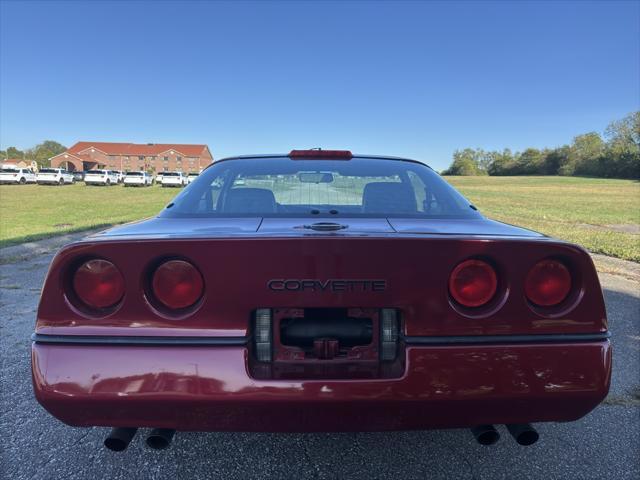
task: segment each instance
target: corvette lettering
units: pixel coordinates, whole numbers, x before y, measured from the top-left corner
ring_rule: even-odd
[[[268,288],[273,291],[298,291],[321,292],[372,292],[385,291],[387,287],[387,280],[353,279],[329,279],[325,280],[309,279],[272,279],[267,284]]]

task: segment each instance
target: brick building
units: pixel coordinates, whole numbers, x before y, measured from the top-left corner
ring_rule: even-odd
[[[71,171],[88,170],[100,168],[128,171],[138,171],[143,170],[155,173],[165,171],[199,172],[213,161],[212,155],[207,145],[185,144],[143,144],[96,142],[78,142],[66,151],[51,158],[51,167],[61,167]]]

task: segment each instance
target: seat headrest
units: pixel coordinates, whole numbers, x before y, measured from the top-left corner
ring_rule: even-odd
[[[246,188],[232,188],[227,193],[223,211],[226,213],[247,213],[251,214],[276,213],[276,203],[274,195],[271,190],[258,188]]]
[[[373,182],[366,185],[363,192],[363,211],[366,213],[374,213],[413,214],[417,213],[417,204],[416,199],[412,191],[406,187],[405,183],[395,182]]]

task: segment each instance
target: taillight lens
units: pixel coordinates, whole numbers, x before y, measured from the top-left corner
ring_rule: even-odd
[[[494,297],[497,287],[497,276],[495,271],[492,266],[481,260],[472,259],[464,261],[457,265],[451,274],[449,280],[449,291],[454,300],[461,305],[467,307],[478,307],[486,304]]]
[[[204,284],[203,279],[200,273],[191,263],[181,260],[171,260],[162,264],[155,270],[152,280],[152,288],[155,298],[165,306],[171,309],[182,309],[187,308],[193,305],[201,298],[204,288]]]
[[[106,260],[100,259],[92,259],[82,264],[76,271],[73,277],[73,289],[78,298],[87,306],[96,309],[102,309],[111,307],[115,305],[122,299],[125,289],[124,280],[121,273],[114,264]]]
[[[525,281],[525,294],[529,301],[538,306],[548,307],[557,305],[564,301],[570,292],[572,287],[572,280],[570,272],[564,264],[556,260],[543,260],[535,265],[529,272]]]

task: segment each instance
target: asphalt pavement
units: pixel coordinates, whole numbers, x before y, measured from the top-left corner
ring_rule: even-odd
[[[602,405],[578,422],[559,424],[537,424],[540,441],[531,447],[519,447],[500,425],[502,439],[497,445],[485,447],[477,445],[467,430],[380,433],[302,434],[178,433],[170,449],[156,452],[144,446],[144,435],[138,434],[126,452],[116,454],[101,446],[108,429],[68,427],[49,415],[33,398],[30,373],[30,341],[40,289],[49,264],[58,246],[75,236],[0,250],[0,351],[1,357],[0,478],[13,480],[67,478],[71,479],[252,478],[450,478],[495,479],[507,478],[640,479],[640,285],[637,274],[637,264],[619,261],[612,267],[604,259],[600,275],[604,290],[614,349],[614,368],[611,393]]]

